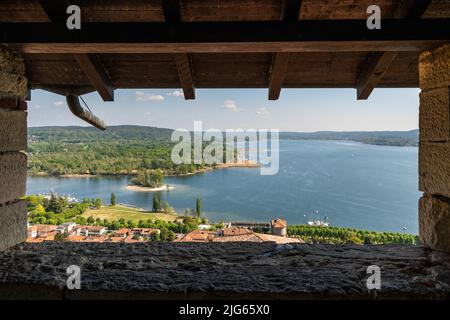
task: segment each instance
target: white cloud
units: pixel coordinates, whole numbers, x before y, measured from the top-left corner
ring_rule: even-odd
[[[54,102],[54,105],[58,107],[64,106],[65,104],[65,102],[61,101],[58,101]]]
[[[236,112],[242,111],[243,110],[239,108],[234,100],[225,100],[224,103],[223,107],[231,111]]]
[[[28,108],[31,109],[39,109],[42,107],[39,105],[28,105]]]
[[[175,90],[175,91],[168,93],[167,92],[167,96],[171,96],[182,97],[184,96],[183,92],[179,90]]]
[[[266,107],[262,107],[258,109],[256,113],[259,118],[264,119],[268,119],[270,118],[270,114],[268,109]]]
[[[151,101],[163,101],[165,100],[164,96],[160,95],[146,94],[144,92],[140,91],[136,91],[135,96],[136,94],[136,101],[142,101],[140,102]]]

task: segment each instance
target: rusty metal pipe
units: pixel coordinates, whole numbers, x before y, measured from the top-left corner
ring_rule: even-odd
[[[77,117],[92,125],[97,128],[101,130],[106,130],[106,126],[105,122],[87,110],[82,107],[79,100],[79,97],[74,95],[67,95],[66,98],[68,106],[71,112]]]

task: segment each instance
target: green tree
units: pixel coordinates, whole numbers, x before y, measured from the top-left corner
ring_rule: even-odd
[[[153,194],[153,202],[152,209],[153,207],[153,212],[160,212],[161,210],[161,196],[159,192],[157,192]]]
[[[110,202],[112,206],[115,206],[116,204],[116,196],[114,192],[111,192],[111,198]]]
[[[196,202],[196,209],[195,211],[197,219],[198,217],[199,219],[201,215],[202,205],[202,201],[200,197],[197,197]]]
[[[94,224],[95,220],[93,216],[89,216],[87,219],[87,222],[89,225]]]
[[[100,208],[102,205],[102,200],[100,198],[96,198],[93,203],[96,208],[99,209],[100,209]]]
[[[42,204],[41,205],[40,203],[36,205],[36,207],[35,212],[39,214],[43,214],[45,213],[45,209]]]
[[[56,233],[55,238],[54,236],[54,241],[57,242],[63,242],[67,241],[67,237],[68,237],[67,233]]]
[[[63,205],[61,201],[60,202],[58,198],[53,192],[50,197],[50,199],[46,208],[46,212],[47,211],[58,213],[61,213],[63,210]]]

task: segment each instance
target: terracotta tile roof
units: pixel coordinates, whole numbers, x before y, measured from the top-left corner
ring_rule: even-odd
[[[223,236],[230,236],[241,235],[245,235],[252,234],[253,232],[252,230],[245,228],[231,227],[229,228],[225,228],[222,230]]]
[[[82,241],[85,242],[106,242],[104,241],[108,239],[108,237],[106,236],[88,236]]]
[[[87,237],[83,236],[73,235],[69,235],[67,238],[68,241],[75,242],[81,242]]]
[[[107,242],[111,242],[116,243],[123,242],[126,240],[122,237],[109,237],[104,241]]]
[[[144,239],[141,237],[138,238],[140,239],[133,239],[133,235],[130,235],[128,236],[124,239],[122,240],[126,243],[133,243],[144,242]]]
[[[31,226],[37,229],[35,230],[49,231],[53,231],[57,229],[57,226],[53,225],[40,224],[36,224],[36,225]]]
[[[212,231],[199,230],[195,230],[191,232],[190,232],[180,239],[174,241],[178,242],[208,242],[216,236],[216,232]]]
[[[135,233],[142,234],[150,234],[154,232],[160,233],[160,230],[156,228],[132,228],[131,231]]]
[[[274,242],[278,244],[295,243],[305,243],[301,239],[284,237],[271,235],[258,233],[254,233],[249,235],[244,235],[224,237],[218,237],[213,239],[213,242]]]
[[[304,241],[299,238],[292,238],[288,237],[280,236],[265,234],[256,233],[255,235],[257,235],[262,241],[267,242],[276,242],[277,244],[296,243],[304,243]]]
[[[217,237],[213,239],[213,242],[264,242],[254,234],[247,234],[245,235],[240,235],[221,237]]]
[[[102,230],[106,229],[106,227],[100,226],[83,226],[83,229],[87,229],[89,231],[95,231],[100,232]]]
[[[120,235],[125,235],[131,232],[131,230],[127,228],[122,228],[117,230],[114,232],[117,236],[117,234]]]
[[[283,228],[287,227],[287,223],[286,220],[281,219],[277,219],[275,220],[271,220],[271,226],[277,228]]]
[[[36,238],[28,237],[26,240],[26,242],[35,243],[40,243],[44,241],[44,239],[42,238]]]

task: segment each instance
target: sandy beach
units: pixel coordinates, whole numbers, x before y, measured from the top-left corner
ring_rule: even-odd
[[[88,178],[97,177],[97,175],[87,174],[63,174],[65,175],[61,175],[58,177],[69,178]]]
[[[130,191],[143,192],[152,192],[161,191],[172,190],[175,188],[172,186],[168,185],[164,185],[160,187],[154,188],[145,187],[141,186],[133,185],[129,185],[125,188]]]

